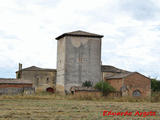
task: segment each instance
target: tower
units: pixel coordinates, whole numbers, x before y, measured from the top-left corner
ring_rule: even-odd
[[[99,81],[101,80],[101,39],[103,36],[101,35],[90,33],[82,31],[76,31],[72,32],[64,33],[56,38],[58,44],[57,47],[57,76],[56,87],[56,91],[64,93],[65,91],[69,92],[71,87],[74,86],[82,86],[83,82],[87,81],[91,81],[94,85]]]

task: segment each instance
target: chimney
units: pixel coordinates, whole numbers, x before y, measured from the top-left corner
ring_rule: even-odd
[[[22,75],[22,65],[23,64],[19,63],[19,70],[17,76],[18,79],[21,79]]]
[[[22,70],[22,65],[23,64],[19,63],[19,71]]]

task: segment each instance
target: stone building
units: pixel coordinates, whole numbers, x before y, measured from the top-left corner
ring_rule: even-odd
[[[92,81],[94,86],[98,81],[102,80],[101,79],[101,39],[103,36],[101,35],[90,33],[82,31],[75,31],[73,32],[65,33],[61,35],[56,38],[58,44],[57,53],[57,72],[56,91],[59,92],[63,93],[65,92],[69,92],[70,87],[75,86],[81,86],[83,82],[88,81]]]
[[[33,83],[33,87],[36,88],[37,91],[38,89],[41,90],[45,91],[46,89],[50,87],[54,89],[55,84],[56,80],[56,69],[49,69],[41,68],[34,66],[32,66],[27,68],[21,69],[21,68],[20,66],[20,71],[19,69],[16,73],[16,78],[20,80],[21,81],[27,80]]]
[[[102,66],[103,78],[104,81],[106,81],[116,89],[116,91],[120,91],[122,94],[122,96],[136,96],[149,97],[151,94],[151,82],[149,78],[137,72],[131,72],[116,68],[112,66],[110,66],[104,65],[106,66]]]
[[[91,81],[93,84],[93,86],[98,82],[103,80],[109,82],[116,90],[121,92],[123,96],[144,96],[146,97],[151,95],[151,83],[150,79],[141,74],[136,72],[132,72],[116,68],[112,66],[106,65],[101,65],[101,41],[102,35],[95,34],[82,31],[75,31],[73,32],[65,33],[61,35],[56,38],[57,42],[57,69],[49,69],[41,68],[34,66],[22,69],[22,64],[19,65],[19,69],[16,73],[17,79],[22,80],[28,80],[33,83],[33,87],[38,88],[45,90],[48,88],[52,88],[56,87],[56,92],[63,93],[68,93],[73,86],[81,87],[85,81]]]

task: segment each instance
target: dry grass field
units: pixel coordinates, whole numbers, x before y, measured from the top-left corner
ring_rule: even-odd
[[[0,119],[5,120],[160,120],[160,103],[142,102],[113,102],[104,100],[75,100],[71,99],[68,97],[64,97],[53,95],[37,95],[33,96],[0,96]],[[133,115],[129,117],[111,116],[103,117],[103,111],[106,110],[116,112],[124,112],[128,111],[133,113]],[[142,117],[138,116],[134,116],[135,111],[147,112],[152,111],[156,112],[156,116]]]

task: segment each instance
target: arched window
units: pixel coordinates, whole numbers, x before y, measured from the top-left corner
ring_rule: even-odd
[[[134,90],[136,91],[133,91],[132,95],[136,97],[137,96],[141,96],[141,92],[138,90]]]

